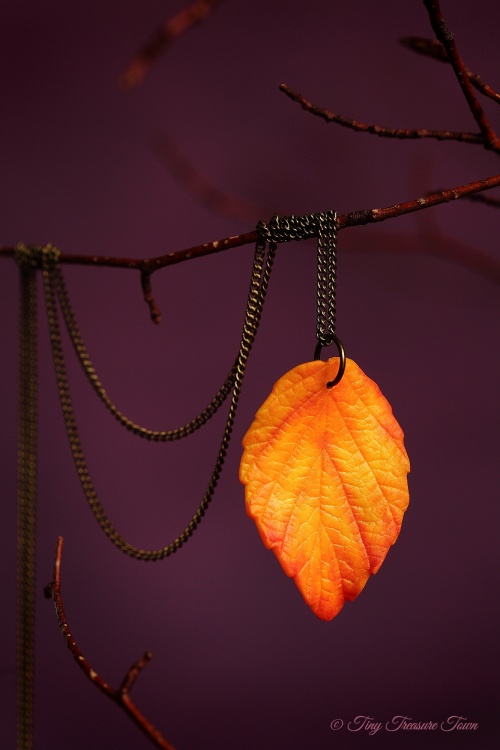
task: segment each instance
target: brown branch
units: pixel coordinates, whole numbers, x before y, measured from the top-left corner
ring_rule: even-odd
[[[198,170],[189,161],[168,136],[159,133],[152,142],[152,149],[165,167],[174,178],[197,202],[215,213],[241,222],[245,224],[256,224],[260,217],[270,215],[271,211],[267,208],[258,205],[249,200],[232,195],[222,190],[213,184]]]
[[[166,50],[169,45],[180,36],[194,26],[204,21],[217,6],[221,5],[224,0],[195,0],[194,2],[166,21],[142,47],[120,76],[119,83],[123,88],[130,89],[140,84],[150,67]]]
[[[382,137],[405,139],[417,139],[430,138],[440,140],[450,140],[481,145],[485,144],[483,135],[468,132],[421,129],[410,128],[406,129],[400,128],[391,128],[373,124],[363,123],[339,114],[332,113],[311,103],[299,93],[293,90],[287,85],[283,83],[278,88],[305,110],[329,123],[333,122],[358,132],[367,132]]]
[[[341,227],[353,226],[386,220],[444,203],[448,202],[500,186],[500,174],[488,178],[441,191],[410,201],[385,208],[373,209],[363,212],[346,215],[346,221]]]
[[[255,243],[259,238],[259,234],[256,230],[149,259],[136,259],[105,256],[60,253],[59,263],[83,265],[103,266],[138,270],[141,274],[143,292],[154,322],[158,322],[160,313],[153,298],[150,279],[151,274],[170,265],[216,253],[232,248]],[[500,174],[488,178],[430,194],[417,199],[387,207],[362,210],[338,215],[337,222],[339,230],[383,221],[458,199],[500,186]],[[15,247],[0,246],[0,257],[14,257]]]
[[[151,273],[143,269],[141,272],[141,284],[144,300],[149,308],[151,319],[153,323],[158,324],[161,322],[161,312],[157,305],[153,295],[151,280]]]
[[[143,657],[131,666],[127,672],[119,688],[116,690],[106,683],[90,665],[83,655],[76,643],[69,629],[62,599],[61,590],[60,574],[63,544],[63,538],[59,536],[57,546],[54,567],[54,580],[45,589],[45,596],[53,600],[57,618],[67,646],[76,662],[90,681],[101,691],[122,708],[129,717],[151,741],[156,747],[162,750],[175,750],[172,746],[140,711],[130,698],[130,692],[138,676],[152,658],[152,652],[146,652]]]
[[[131,269],[150,274],[157,270],[186,260],[220,252],[230,248],[255,243],[258,236],[256,231],[241,234],[189,248],[181,251],[173,252],[152,259],[139,259],[109,256],[61,253],[58,262],[73,265],[81,265],[100,266],[127,269]],[[0,246],[0,257],[14,257],[16,248],[11,246]]]
[[[493,284],[500,284],[500,260],[493,256],[454,237],[447,236],[436,230],[423,229],[412,233],[400,233],[392,231],[388,233],[378,230],[367,228],[362,237],[354,239],[352,235],[347,236],[343,242],[342,247],[351,252],[386,254],[397,256],[427,256],[440,259],[477,274]]]
[[[59,262],[64,264],[101,266],[136,270],[149,274],[171,265],[223,251],[228,249],[255,243],[259,238],[259,233],[255,230],[148,259],[138,259],[107,256],[60,253]],[[500,173],[487,178],[437,192],[406,202],[382,208],[366,209],[338,215],[337,222],[339,230],[383,221],[445,203],[500,186]],[[15,246],[0,246],[0,257],[13,257],[15,253]]]
[[[424,0],[424,4],[428,12],[432,27],[438,40],[443,45],[469,107],[483,135],[485,147],[493,150],[500,151],[500,140],[493,129],[474,92],[465,67],[458,52],[453,33],[447,27],[441,11],[439,0]]]
[[[448,64],[450,61],[446,51],[442,44],[437,40],[432,40],[419,37],[410,36],[399,40],[402,45],[413,51],[431,58]],[[488,97],[497,103],[500,103],[500,93],[496,91],[490,86],[478,75],[472,72],[469,68],[464,65],[464,70],[471,83],[479,92]]]
[[[470,201],[482,203],[495,208],[500,208],[500,198],[496,198],[479,193],[477,194],[473,194],[466,196],[466,199]]]
[[[468,195],[468,199],[473,201],[480,202],[495,208],[500,208],[500,199],[493,197],[480,194]]]

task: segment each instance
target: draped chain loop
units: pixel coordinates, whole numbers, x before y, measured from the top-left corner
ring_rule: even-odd
[[[223,465],[229,444],[247,361],[259,324],[275,253],[276,246],[271,244],[266,256],[266,244],[257,243],[255,251],[242,335],[238,354],[235,363],[222,387],[204,411],[184,427],[171,431],[152,431],[135,424],[121,413],[110,400],[94,370],[78,328],[65,286],[61,269],[57,265],[45,266],[42,270],[53,360],[65,425],[75,464],[81,484],[89,505],[100,527],[108,537],[121,551],[138,560],[153,561],[168,557],[187,542],[199,524],[213,496]],[[122,537],[108,517],[93,485],[81,444],[72,403],[65,362],[58,315],[57,301],[58,299],[77,355],[94,389],[113,415],[123,425],[139,436],[155,440],[172,440],[189,435],[209,419],[232,390],[232,394],[226,424],[213,471],[201,503],[182,533],[169,544],[156,550],[148,550],[137,548]]]
[[[230,393],[234,384],[236,369],[236,361],[230,370],[224,382],[205,409],[183,426],[169,430],[153,430],[139,425],[122,413],[109,396],[94,368],[78,325],[62,271],[61,266],[55,266],[50,275],[51,283],[47,290],[51,307],[54,311],[54,316],[57,317],[56,299],[61,309],[66,327],[75,352],[86,376],[98,397],[121,425],[134,434],[147,440],[159,442],[168,442],[178,440],[188,436],[204,425],[218,410]]]
[[[259,324],[275,253],[278,243],[318,237],[317,273],[317,338],[319,351],[334,342],[340,344],[335,336],[336,250],[336,213],[329,211],[302,216],[272,217],[268,224],[259,221],[257,228],[259,239],[256,244],[240,346],[235,362],[222,386],[203,411],[183,426],[172,430],[153,430],[140,426],[123,414],[110,399],[95,370],[80,332],[59,262],[59,251],[50,244],[42,248],[19,245],[16,251],[16,259],[25,275],[42,269],[52,352],[63,416],[75,464],[86,498],[101,528],[118,548],[135,558],[143,560],[157,560],[168,556],[181,547],[190,537],[202,518],[212,498],[228,448],[247,361]],[[91,480],[78,431],[69,388],[58,314],[58,305],[61,310],[73,347],[88,379],[94,390],[113,416],[132,433],[149,440],[166,442],[186,437],[206,423],[215,413],[227,397],[232,394],[225,428],[212,475],[201,503],[183,532],[168,545],[156,550],[145,550],[134,547],[121,536],[107,516]]]

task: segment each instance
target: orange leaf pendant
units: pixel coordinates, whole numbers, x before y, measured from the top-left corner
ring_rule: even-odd
[[[255,520],[264,544],[275,552],[286,574],[294,579],[305,600],[319,618],[330,621],[341,610],[346,599],[353,600],[362,591],[370,574],[378,571],[391,545],[396,541],[409,500],[407,481],[409,462],[403,441],[403,433],[392,413],[391,407],[378,388],[351,359],[347,359],[344,376],[336,386],[327,389],[326,383],[334,379],[339,367],[339,359],[335,357],[325,362],[318,360],[300,365],[283,376],[275,385],[271,394],[259,410],[243,441],[244,451],[240,468],[240,479],[245,486],[247,512]]]

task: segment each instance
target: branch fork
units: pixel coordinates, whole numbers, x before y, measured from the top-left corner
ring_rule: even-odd
[[[129,695],[139,675],[154,656],[149,650],[128,669],[118,689],[114,689],[93,669],[80,650],[69,628],[63,602],[61,590],[61,570],[63,543],[63,538],[59,536],[56,550],[53,581],[44,588],[45,596],[52,599],[60,628],[67,646],[76,662],[87,677],[97,688],[125,711],[125,712],[158,749],[165,750],[176,750],[162,735],[137,707]]]

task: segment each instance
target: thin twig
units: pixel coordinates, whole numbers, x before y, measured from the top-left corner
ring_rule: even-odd
[[[132,665],[127,672],[119,688],[116,690],[106,683],[90,665],[83,655],[76,643],[69,628],[62,599],[60,577],[63,543],[63,537],[58,537],[54,567],[54,580],[45,589],[45,596],[53,600],[57,618],[67,646],[76,662],[90,681],[102,692],[120,706],[156,747],[162,750],[175,750],[172,746],[140,711],[130,698],[130,692],[138,676],[152,658],[152,652],[145,652],[142,658]]]
[[[161,322],[161,312],[157,305],[153,294],[151,280],[151,273],[143,269],[141,272],[141,284],[144,300],[149,308],[151,319],[153,323],[158,324]]]
[[[439,0],[424,0],[424,4],[427,10],[434,33],[444,47],[469,107],[484,137],[484,146],[492,150],[500,151],[500,140],[493,129],[474,92],[465,67],[458,52],[453,33],[448,29],[441,11]]]
[[[500,284],[500,259],[460,240],[442,233],[436,229],[422,229],[411,233],[385,232],[379,228],[372,227],[371,231],[368,227],[361,237],[354,239],[352,235],[346,236],[341,246],[351,252],[397,256],[426,256],[444,260],[461,268],[479,275],[489,282],[496,285]]]
[[[232,248],[255,243],[259,238],[259,234],[256,230],[149,259],[138,259],[91,255],[85,255],[60,253],[59,262],[69,264],[103,266],[138,270],[141,274],[142,287],[145,300],[149,307],[153,322],[158,323],[160,318],[160,312],[153,298],[150,276],[156,271],[174,264],[216,253]],[[430,194],[414,200],[387,207],[363,210],[337,215],[338,230],[383,221],[458,199],[500,186],[500,174],[488,178]],[[0,246],[0,257],[14,257],[16,247]]]
[[[353,226],[382,221],[448,202],[500,186],[500,174],[488,178],[441,191],[411,201],[380,209],[373,209],[363,212],[346,215],[346,220],[342,227]]]
[[[60,254],[58,262],[72,264],[115,267],[140,270],[143,293],[150,310],[153,322],[159,322],[160,312],[154,300],[152,292],[150,276],[156,271],[174,264],[216,253],[232,248],[255,243],[259,238],[259,234],[256,230],[149,259],[137,259],[113,257],[109,256]],[[488,178],[438,192],[410,201],[387,207],[363,210],[338,215],[337,220],[338,230],[382,221],[451,201],[500,186],[500,174]],[[13,257],[16,249],[14,247],[0,246],[0,257]]]
[[[402,38],[399,40],[402,45],[413,51],[431,58],[448,64],[450,61],[446,51],[442,44],[436,39],[432,40],[420,37],[411,36]],[[497,103],[500,103],[500,93],[496,91],[477,74],[473,73],[469,68],[464,65],[464,70],[472,85],[481,93]]]
[[[60,253],[59,262],[74,265],[102,266],[137,270],[149,274],[171,265],[223,251],[228,249],[255,243],[259,238],[259,233],[255,230],[148,259],[138,259],[107,256]],[[437,192],[409,201],[382,208],[366,209],[338,215],[337,222],[339,230],[383,221],[445,203],[500,186],[500,173],[487,178]],[[17,248],[10,246],[0,246],[0,257],[13,257]]]
[[[475,202],[479,202],[495,208],[500,208],[500,198],[496,198],[479,193],[477,194],[472,194],[466,197],[467,200]]]
[[[142,47],[119,78],[119,84],[124,88],[129,89],[135,87],[140,83],[151,66],[165,51],[172,42],[185,32],[206,19],[217,6],[221,5],[224,0],[195,0],[194,2],[166,21]]]
[[[214,213],[239,221],[245,224],[256,224],[260,217],[270,215],[270,210],[256,204],[249,200],[227,193],[212,183],[190,162],[169,137],[164,134],[158,134],[152,142],[152,149],[162,163],[178,183],[200,204],[204,206]]]
[[[484,145],[484,138],[482,134],[459,131],[450,131],[407,128],[391,128],[373,124],[363,123],[339,114],[335,114],[310,102],[299,93],[293,90],[283,82],[279,87],[289,98],[301,105],[303,109],[321,118],[328,123],[332,122],[359,132],[367,132],[382,137],[404,139],[417,139],[430,138],[440,140],[451,140],[461,142]]]
[[[500,208],[500,199],[498,198],[480,194],[468,195],[468,199],[473,201],[480,202],[495,208]]]

